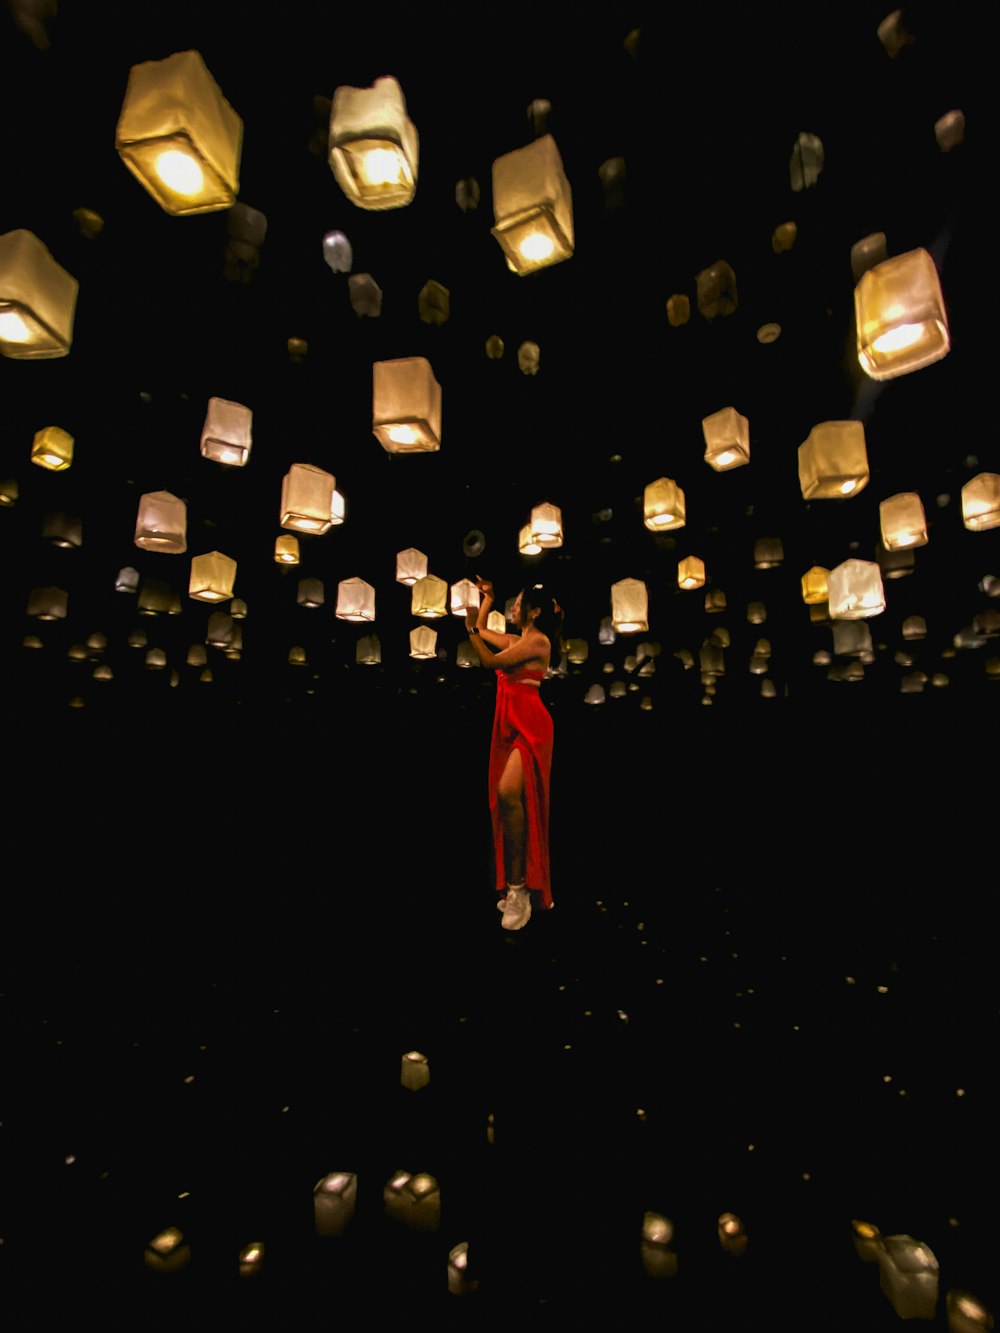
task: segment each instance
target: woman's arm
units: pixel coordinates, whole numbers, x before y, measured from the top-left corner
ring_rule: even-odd
[[[524,636],[508,636],[509,646],[497,652],[492,652],[482,641],[482,635],[470,633],[470,638],[483,664],[502,669],[510,669],[529,661],[543,659],[550,651],[550,644],[548,638],[539,632]]]
[[[489,615],[494,603],[494,593],[492,583],[485,581],[477,575],[476,582],[481,594],[481,599],[475,624],[479,631],[479,635],[489,644],[499,650],[507,648],[516,637],[505,633],[498,633],[487,628],[487,623]]]

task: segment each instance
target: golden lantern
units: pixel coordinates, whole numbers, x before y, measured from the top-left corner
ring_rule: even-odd
[[[30,231],[17,229],[0,236],[0,354],[12,359],[53,359],[65,356],[70,352],[79,283],[57,263],[41,240]]]
[[[741,1257],[747,1249],[748,1239],[742,1220],[732,1212],[725,1212],[718,1218],[717,1233],[720,1245],[725,1252],[734,1257]]]
[[[199,681],[202,683],[212,683],[214,678],[212,670],[206,667],[199,675]]]
[[[456,667],[463,669],[475,668],[482,665],[473,645],[467,638],[458,643],[456,651]]]
[[[243,1247],[239,1253],[239,1276],[244,1277],[252,1277],[263,1271],[263,1261],[265,1253],[265,1244],[260,1241],[254,1241]]]
[[[379,665],[381,661],[381,643],[376,633],[361,637],[356,644],[355,661],[357,665]]]
[[[959,109],[954,109],[946,113],[937,120],[934,127],[936,140],[942,153],[947,153],[964,141],[965,129],[965,120],[964,113]]]
[[[230,608],[230,614],[235,619],[246,619],[248,610],[247,605],[244,599],[235,598]]]
[[[200,644],[193,644],[189,646],[186,658],[186,665],[196,667],[204,667],[207,663],[207,654],[204,646]]]
[[[793,221],[788,221],[777,226],[772,234],[772,249],[775,254],[790,251],[793,247],[797,238],[797,224]]]
[[[532,340],[526,340],[520,344],[517,350],[517,361],[519,370],[526,375],[537,376],[540,366],[540,346]]]
[[[506,632],[506,620],[504,614],[498,610],[493,610],[488,614],[487,621],[487,629],[495,633],[502,634]]]
[[[969,1292],[953,1287],[946,1293],[946,1308],[948,1323],[948,1333],[991,1333],[994,1327],[994,1318],[986,1306]]]
[[[645,582],[632,578],[626,578],[611,586],[612,623],[615,631],[621,633],[644,632],[648,630],[648,596]]]
[[[502,358],[504,354],[505,346],[503,340],[497,335],[490,335],[485,342],[485,349],[487,357],[492,360],[498,360]]]
[[[410,1091],[417,1091],[429,1085],[430,1079],[429,1063],[427,1057],[418,1051],[409,1051],[402,1056],[400,1081],[402,1087]]]
[[[293,464],[283,479],[281,497],[279,527],[319,535],[325,534],[331,527],[332,499],[335,487],[335,478],[327,472],[311,464]]]
[[[754,550],[754,567],[761,570],[780,567],[784,559],[783,541],[779,538],[760,538],[755,541]]]
[[[686,520],[686,507],[684,493],[674,481],[665,476],[648,484],[644,490],[643,511],[645,527],[655,533],[684,527]]]
[[[904,620],[902,627],[902,635],[905,640],[921,640],[927,637],[927,625],[924,617],[917,615],[911,615]]]
[[[175,1227],[169,1227],[151,1239],[145,1246],[145,1262],[147,1267],[157,1272],[172,1272],[184,1267],[190,1259],[191,1255],[190,1247],[185,1240],[181,1231]]]
[[[355,1214],[357,1197],[357,1175],[350,1172],[331,1172],[324,1176],[314,1187],[314,1223],[317,1234],[324,1236],[341,1236]]]
[[[471,1276],[469,1272],[468,1249],[468,1242],[463,1241],[455,1245],[448,1253],[447,1284],[449,1294],[461,1297],[475,1292],[479,1286],[479,1279]]]
[[[449,595],[451,614],[464,617],[469,610],[478,610],[480,603],[480,593],[478,587],[468,579],[462,579],[451,586]]]
[[[302,646],[296,645],[289,648],[288,657],[288,661],[290,665],[301,666],[307,665],[307,657],[305,649]]]
[[[418,314],[422,322],[436,326],[441,326],[448,321],[450,310],[450,294],[448,289],[435,280],[430,279],[421,290],[418,299]]]
[[[0,506],[7,507],[11,507],[16,504],[19,494],[19,486],[16,478],[7,477],[0,480]]]
[[[829,571],[829,616],[835,620],[845,620],[865,618],[880,614],[886,609],[881,574],[878,563],[851,558]]]
[[[599,705],[605,702],[606,697],[604,688],[599,683],[595,683],[589,686],[584,698],[583,703],[590,705]]]
[[[938,273],[933,259],[926,249],[919,248],[886,260],[866,270],[854,290],[858,358],[864,372],[875,380],[882,381],[915,371],[943,358],[950,349],[948,325]]]
[[[306,577],[300,579],[298,583],[296,600],[298,605],[311,609],[317,609],[325,604],[325,591],[323,581],[315,577]]]
[[[798,448],[798,468],[801,493],[805,500],[839,499],[858,494],[868,483],[869,471],[863,423],[857,421],[829,421],[814,426],[806,440]]]
[[[681,327],[687,324],[690,318],[690,298],[684,294],[677,293],[671,296],[666,303],[666,308],[668,323],[673,327]]]
[[[42,429],[35,434],[31,452],[31,461],[50,471],[64,471],[72,465],[75,439],[60,427],[51,426]]]
[[[116,133],[115,147],[128,168],[165,211],[176,216],[231,209],[239,193],[239,170],[243,128],[242,120],[226,100],[198,51],[188,50],[159,61],[148,61],[132,66]]]
[[[828,598],[828,586],[829,570],[823,567],[813,566],[801,577],[802,600],[807,605],[815,605],[827,602]]]
[[[212,396],[209,400],[206,417],[201,436],[201,454],[214,461],[231,466],[244,466],[248,460],[252,444],[252,411],[244,405]]]
[[[588,643],[583,639],[572,638],[566,640],[565,646],[568,662],[573,665],[581,665],[587,660],[589,653]]]
[[[187,511],[185,501],[166,491],[159,491],[145,494],[140,497],[134,537],[135,545],[142,549],[164,553],[181,554],[187,551],[186,534]]]
[[[749,420],[732,407],[726,407],[702,419],[702,425],[705,447],[704,459],[715,471],[724,471],[749,463]]]
[[[773,680],[769,678],[766,678],[761,681],[761,697],[766,698],[775,698],[777,694],[776,686]]]
[[[696,274],[696,301],[699,312],[705,319],[711,321],[718,317],[725,317],[735,312],[738,307],[738,298],[735,272],[727,261],[721,259]]]
[[[100,681],[105,681],[113,679],[113,672],[111,667],[106,664],[98,664],[94,669],[92,674],[94,679]]]
[[[540,554],[543,548],[534,538],[532,534],[532,527],[530,522],[520,529],[518,541],[518,547],[520,555],[529,556],[534,556]]]
[[[423,1231],[436,1232],[440,1226],[441,1206],[440,1189],[436,1178],[427,1173],[412,1174],[406,1171],[397,1171],[384,1186],[383,1195],[386,1216],[406,1226]]]
[[[760,601],[753,601],[748,603],[747,612],[747,619],[750,624],[760,624],[765,623],[767,616],[766,605]]]
[[[148,669],[162,669],[166,667],[167,663],[166,653],[163,649],[154,647],[147,650],[145,658],[145,664]]]
[[[852,1219],[851,1225],[856,1253],[862,1262],[870,1263],[879,1261],[879,1254],[882,1244],[882,1238],[878,1227],[871,1223],[856,1219]]]
[[[197,600],[209,602],[219,602],[232,598],[237,565],[235,560],[217,551],[213,551],[205,554],[193,557],[189,583],[189,596]]]
[[[437,632],[428,626],[420,626],[410,631],[410,656],[414,658],[424,660],[436,657],[436,650]]]
[[[398,552],[396,558],[396,567],[395,580],[409,587],[427,575],[427,556],[414,548],[408,548]]]
[[[492,168],[492,180],[495,224],[491,231],[504,252],[509,270],[522,276],[572,257],[574,246],[572,195],[558,149],[551,135],[543,135],[526,146],[495,159]]]
[[[563,543],[562,515],[559,507],[544,501],[532,509],[530,519],[531,538],[533,543],[544,549],[551,549],[561,547]]]
[[[886,1236],[879,1254],[880,1286],[899,1317],[904,1319],[915,1318],[933,1320],[939,1292],[939,1267],[937,1259],[928,1246],[907,1235]]]
[[[79,548],[82,544],[82,521],[79,517],[68,515],[63,512],[53,512],[43,516],[42,537],[63,549]]]
[[[407,114],[405,101],[399,82],[393,76],[382,76],[367,88],[340,86],[334,92],[329,129],[328,160],[336,180],[349,200],[362,209],[377,211],[407,206],[414,197],[418,174],[419,134]]]
[[[53,586],[33,588],[29,595],[26,612],[28,616],[47,621],[66,619],[68,596],[66,591]]]
[[[447,614],[446,602],[448,591],[447,582],[429,574],[412,584],[411,601],[411,614],[425,618],[438,618]]]
[[[294,565],[298,565],[300,558],[299,543],[297,537],[291,534],[281,534],[275,539],[274,558],[276,563]]]
[[[984,531],[1000,526],[1000,474],[988,473],[984,472],[979,474],[963,485],[961,493],[963,522],[965,527],[972,531]]]
[[[832,623],[833,651],[835,655],[863,657],[872,654],[873,643],[870,628],[864,620],[834,620]]]
[[[640,1255],[643,1268],[648,1275],[655,1278],[674,1278],[677,1273],[677,1255],[670,1247],[674,1234],[673,1223],[662,1214],[648,1211],[644,1214],[641,1234]]]
[[[147,644],[147,637],[144,631],[140,629],[130,631],[127,641],[130,647],[135,648],[144,648]]]
[[[421,356],[373,363],[373,433],[388,453],[434,452],[441,448],[442,389],[434,377],[430,363]]]
[[[335,614],[336,618],[351,622],[367,623],[375,620],[375,588],[363,580],[355,577],[343,580],[339,583]]]
[[[681,589],[690,590],[705,586],[705,564],[698,556],[688,556],[678,563],[678,585]]]

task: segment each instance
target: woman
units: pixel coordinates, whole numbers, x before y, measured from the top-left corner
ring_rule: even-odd
[[[497,633],[487,628],[487,620],[494,603],[493,584],[477,576],[476,581],[481,597],[478,613],[470,610],[465,618],[470,639],[482,663],[497,670],[497,693],[488,776],[489,800],[493,826],[497,888],[504,929],[521,930],[532,914],[531,893],[538,892],[542,908],[553,907],[550,883],[548,834],[549,796],[553,734],[552,719],[540,696],[540,686],[549,669],[554,641],[557,645],[562,613],[554,597],[540,584],[526,586],[513,602],[511,619],[518,628],[517,634]]]

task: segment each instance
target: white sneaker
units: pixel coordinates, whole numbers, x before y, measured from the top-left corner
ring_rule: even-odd
[[[517,930],[523,928],[531,916],[531,904],[529,891],[525,888],[518,889],[508,888],[501,924],[504,929],[511,930]]]

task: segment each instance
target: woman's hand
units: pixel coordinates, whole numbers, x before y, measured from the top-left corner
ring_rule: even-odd
[[[495,601],[494,587],[492,582],[483,579],[477,573],[476,578],[476,585],[480,592],[482,597],[491,601]]]

